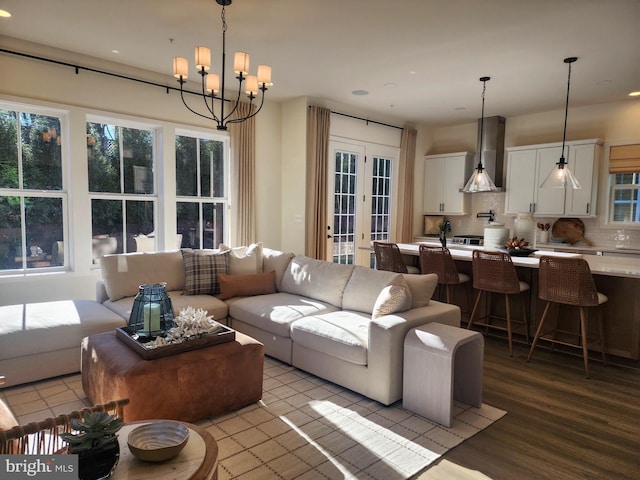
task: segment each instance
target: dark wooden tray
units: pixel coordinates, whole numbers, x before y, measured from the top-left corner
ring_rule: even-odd
[[[143,344],[133,338],[128,327],[120,328],[116,328],[116,335],[120,340],[146,360],[151,360],[219,344],[229,342],[235,340],[235,331],[228,327],[222,325],[223,330],[215,334],[206,335],[192,340],[184,341],[180,343],[165,345],[149,349],[145,348]]]

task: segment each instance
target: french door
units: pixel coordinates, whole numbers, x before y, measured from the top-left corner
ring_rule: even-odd
[[[394,224],[393,204],[396,197],[398,148],[374,144],[354,142],[331,141],[329,147],[330,154],[328,192],[329,203],[328,212],[327,258],[332,259],[334,263],[374,266],[371,241],[388,241]]]

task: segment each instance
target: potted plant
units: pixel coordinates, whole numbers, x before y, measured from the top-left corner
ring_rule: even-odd
[[[70,454],[79,454],[79,480],[97,480],[109,477],[117,464],[119,457],[119,445],[116,433],[123,427],[123,420],[104,412],[85,412],[82,419],[72,419],[70,423],[71,428],[78,433],[63,433],[59,436],[68,444],[68,450]]]

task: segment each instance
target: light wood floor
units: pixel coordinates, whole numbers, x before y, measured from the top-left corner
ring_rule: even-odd
[[[514,356],[510,359],[506,341],[494,338],[486,338],[484,370],[483,402],[509,412],[502,419],[446,454],[443,458],[457,465],[482,472],[494,480],[632,479],[640,479],[640,371],[636,362],[633,368],[590,362],[591,379],[584,378],[582,358],[538,348],[529,364],[525,362],[529,350],[525,345],[514,344]],[[418,478],[424,480],[433,478],[427,472]]]

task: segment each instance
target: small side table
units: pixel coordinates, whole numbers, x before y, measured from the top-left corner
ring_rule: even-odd
[[[127,442],[128,435],[134,428],[151,422],[141,421],[126,424],[118,433],[120,448],[120,455],[118,464],[110,480],[142,480],[146,479],[163,480],[172,480],[178,478],[185,480],[217,480],[218,452],[218,446],[214,438],[207,431],[200,427],[186,422],[182,422],[189,430],[190,435],[187,444],[178,456],[165,462],[154,463],[139,460],[130,452]]]
[[[447,427],[451,426],[454,399],[479,408],[482,404],[482,385],[484,346],[484,338],[480,333],[437,323],[430,323],[410,330],[405,337],[404,348],[403,407]]]

